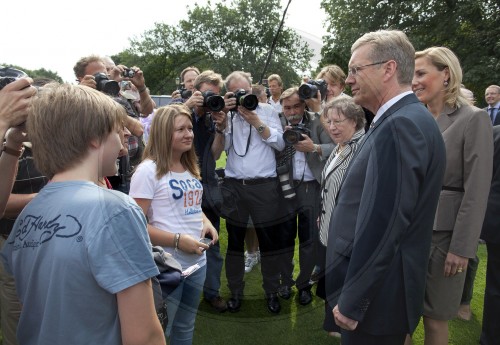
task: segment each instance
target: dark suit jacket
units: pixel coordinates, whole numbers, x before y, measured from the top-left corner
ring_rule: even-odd
[[[495,123],[494,121],[493,126],[495,126],[500,125],[500,110],[498,111],[497,112],[497,116],[496,114]],[[488,107],[486,107],[482,109],[488,112],[488,115],[490,115],[488,111]],[[490,121],[491,123],[491,118]]]
[[[358,329],[370,334],[381,335],[413,332],[422,313],[426,274],[432,234],[432,227],[445,167],[445,150],[443,140],[435,120],[413,93],[405,96],[384,113],[372,129],[368,131],[349,167],[337,198],[337,203],[330,222],[326,266],[326,285],[327,299],[331,308],[338,304],[340,312],[352,319],[359,321]]]
[[[500,244],[500,126],[495,126],[493,129],[494,146],[493,163],[493,174],[486,212],[482,229],[481,238],[487,242],[490,243]]]

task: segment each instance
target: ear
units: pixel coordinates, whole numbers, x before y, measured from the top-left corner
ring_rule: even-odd
[[[397,71],[397,62],[394,60],[389,60],[389,61],[385,63],[384,70],[384,79],[389,79],[396,75]]]
[[[98,149],[101,145],[101,143],[96,139],[94,139],[90,141],[89,146],[92,149]]]
[[[449,82],[450,78],[450,72],[448,67],[445,67],[443,70],[444,76],[444,80],[448,82]]]

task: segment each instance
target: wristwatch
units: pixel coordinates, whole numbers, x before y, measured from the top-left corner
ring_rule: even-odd
[[[266,125],[265,124],[261,124],[261,126],[260,124],[258,128],[257,126],[257,129],[258,133],[262,134],[264,131],[266,127]]]
[[[14,149],[6,146],[6,143],[3,143],[3,146],[1,152],[5,152],[7,154],[18,157],[20,158],[24,151],[24,146],[19,150]]]
[[[318,146],[320,145],[314,144],[313,145],[313,149],[312,153],[317,153],[318,151]]]

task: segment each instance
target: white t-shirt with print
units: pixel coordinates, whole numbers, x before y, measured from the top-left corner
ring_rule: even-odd
[[[151,199],[151,204],[147,213],[148,223],[162,230],[174,233],[187,234],[198,240],[201,236],[203,222],[201,205],[203,190],[202,183],[188,171],[182,173],[170,172],[158,179],[156,177],[156,164],[151,160],[144,160],[137,168],[131,180],[129,195],[134,198]],[[175,251],[173,247],[163,247],[167,252],[171,253],[182,266],[183,270],[197,263],[202,267],[206,262],[205,252],[202,256],[195,254],[189,254],[179,250]]]

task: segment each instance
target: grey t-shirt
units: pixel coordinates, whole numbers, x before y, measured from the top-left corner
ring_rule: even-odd
[[[120,192],[103,189],[89,182],[79,181],[49,183],[20,214],[1,254],[7,270],[14,274],[18,294],[23,307],[17,333],[20,344],[122,344],[116,293],[146,280],[159,273],[153,259],[144,215],[133,199]]]

